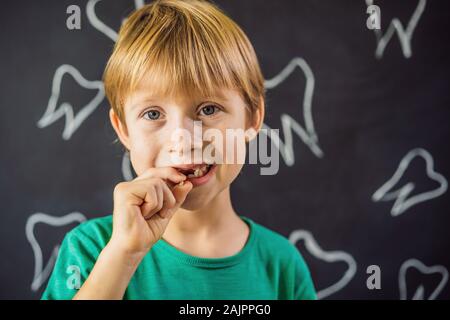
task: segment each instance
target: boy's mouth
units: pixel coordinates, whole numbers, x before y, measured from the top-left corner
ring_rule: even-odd
[[[213,164],[209,164],[203,163],[205,164],[190,165],[175,167],[178,171],[184,174],[189,178],[197,178],[206,175],[213,166]]]

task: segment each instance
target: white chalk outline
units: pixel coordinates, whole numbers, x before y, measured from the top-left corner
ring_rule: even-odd
[[[390,212],[392,216],[397,216],[401,214],[411,207],[419,203],[430,200],[439,196],[446,192],[448,185],[447,181],[444,176],[434,171],[434,162],[430,153],[426,150],[422,148],[415,148],[408,152],[402,159],[398,167],[393,176],[376,191],[372,196],[372,201],[389,201],[395,199],[394,204]],[[407,198],[414,189],[416,185],[411,181],[399,189],[394,191],[389,192],[399,181],[411,162],[416,157],[422,157],[426,163],[426,172],[428,177],[436,182],[440,183],[440,186],[434,190],[425,192],[412,196],[408,200]]]
[[[118,37],[118,33],[110,27],[101,21],[97,16],[95,8],[97,3],[102,0],[88,0],[86,7],[86,13],[88,20],[93,27],[105,35],[113,41],[116,42]],[[138,9],[145,5],[145,0],[134,0],[135,8]],[[124,19],[122,22],[123,23]]]
[[[145,5],[145,1],[143,0],[137,0],[133,1],[135,2],[135,8],[138,9],[144,6]]]
[[[31,286],[31,291],[37,291],[46,280],[48,279],[57,257],[59,249],[59,245],[54,246],[50,257],[44,268],[43,266],[43,261],[42,250],[34,234],[34,228],[37,223],[45,223],[49,225],[58,227],[70,224],[71,223],[76,222],[83,223],[87,218],[82,214],[78,212],[74,212],[61,217],[52,216],[41,212],[38,212],[31,215],[28,219],[26,223],[25,231],[27,239],[33,249],[35,263],[34,274]]]
[[[414,31],[417,26],[419,20],[425,9],[426,4],[426,0],[419,0],[416,9],[411,17],[405,30],[402,24],[398,18],[393,18],[391,21],[389,26],[384,35],[380,29],[374,29],[375,37],[376,35],[377,47],[375,53],[376,59],[381,59],[387,46],[389,42],[392,38],[395,32],[398,36],[404,57],[409,59],[412,55],[411,45],[411,41]],[[366,0],[366,5],[369,6],[373,4],[373,0]]]
[[[74,66],[67,64],[63,64],[57,68],[53,78],[51,94],[45,113],[37,123],[38,128],[45,128],[65,115],[65,126],[61,137],[65,140],[69,140],[73,134],[83,122],[100,104],[104,98],[104,89],[102,81],[90,81],[84,78],[78,70]],[[95,89],[99,91],[94,98],[89,103],[82,107],[78,113],[74,116],[73,106],[67,102],[63,102],[57,109],[57,105],[60,93],[62,81],[65,74],[70,74],[80,86],[86,89]]]
[[[86,6],[86,13],[88,20],[92,26],[96,29],[101,32],[113,41],[116,42],[118,36],[117,32],[105,24],[97,17],[95,9],[96,4],[102,0],[89,0]]]
[[[324,251],[318,244],[311,233],[306,230],[294,230],[289,237],[290,242],[295,245],[300,240],[304,240],[306,248],[310,254],[319,259],[331,263],[341,261],[347,263],[348,268],[340,280],[328,287],[317,292],[317,299],[323,299],[337,292],[345,287],[352,279],[355,275],[357,270],[357,264],[354,258],[349,253],[342,251]]]
[[[442,277],[441,281],[435,289],[430,295],[427,300],[434,300],[438,296],[445,286],[448,280],[448,271],[445,267],[441,265],[427,266],[417,259],[413,258],[405,261],[402,265],[399,271],[399,282],[400,300],[407,300],[406,272],[408,268],[415,268],[424,274],[441,273]],[[420,285],[415,292],[411,300],[424,300],[424,289],[423,285]]]
[[[315,80],[313,73],[307,62],[302,58],[298,57],[294,57],[282,71],[273,78],[265,80],[265,88],[270,90],[276,88],[288,78],[298,67],[304,74],[306,81],[303,100],[302,104],[303,114],[306,130],[293,118],[288,113],[282,113],[280,117],[284,136],[286,142],[281,141],[278,133],[271,129],[267,124],[263,124],[263,128],[267,129],[267,131],[261,131],[262,135],[266,132],[271,132],[275,137],[272,141],[285,161],[286,165],[291,166],[295,165],[295,159],[293,145],[292,131],[294,131],[318,158],[321,158],[325,155],[319,146],[318,138],[314,126],[312,115],[312,98],[314,90]]]

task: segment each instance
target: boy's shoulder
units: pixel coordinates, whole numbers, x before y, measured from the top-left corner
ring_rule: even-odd
[[[277,232],[261,224],[260,224],[249,218],[243,217],[243,218],[248,220],[252,225],[258,248],[262,253],[266,253],[272,257],[276,256],[283,260],[291,261],[294,256],[301,257],[300,253],[296,246],[290,242],[288,238]]]
[[[112,215],[108,215],[102,217],[94,218],[83,222],[77,226],[67,233],[66,238],[69,241],[75,240],[75,239],[79,241],[84,239],[88,239],[96,242],[100,244],[106,244],[110,237],[112,233]]]

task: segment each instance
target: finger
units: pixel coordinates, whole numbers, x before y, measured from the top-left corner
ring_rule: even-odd
[[[193,184],[189,181],[185,181],[183,185],[181,187],[179,184],[175,186],[172,190],[174,196],[176,201],[174,207],[170,208],[166,214],[166,218],[171,218],[178,208],[182,205],[185,200],[188,193],[192,190],[193,186]]]
[[[174,195],[171,189],[165,184],[163,186],[163,194],[164,198],[163,203],[164,203],[163,207],[159,213],[158,213],[162,218],[166,218],[168,215],[168,211],[176,205],[176,200]]]
[[[176,205],[180,205],[185,199],[187,195],[193,188],[193,184],[188,179],[186,182],[185,180],[183,185],[177,184],[172,190],[173,193],[176,200]]]
[[[183,174],[174,168],[172,167],[152,167],[143,172],[143,173],[134,179],[135,181],[150,178],[160,178],[166,180],[171,181],[174,183],[178,183],[185,180],[187,177]]]
[[[167,187],[166,183],[163,180],[159,179],[158,179],[157,183],[154,185],[156,194],[157,196],[157,201],[154,205],[151,211],[151,215],[150,217],[157,213],[158,213],[163,209],[164,205],[164,193],[163,189],[165,185]]]
[[[154,209],[157,203],[158,199],[157,191],[155,190],[154,185],[150,185],[150,187],[148,187],[144,185],[140,185],[141,188],[135,190],[137,191],[145,193],[143,197],[143,201],[141,205],[140,204],[140,208],[142,215],[146,220],[150,218],[154,213]],[[142,189],[146,189],[143,192]]]

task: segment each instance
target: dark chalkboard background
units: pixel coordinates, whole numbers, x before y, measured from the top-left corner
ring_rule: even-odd
[[[274,176],[261,176],[257,165],[247,165],[231,188],[236,211],[294,240],[308,263],[321,299],[398,299],[403,298],[450,299],[450,285],[447,280],[450,266],[450,195],[447,189],[447,180],[450,175],[450,108],[449,1],[378,1],[381,11],[381,36],[385,35],[395,18],[406,29],[412,19],[417,21],[409,40],[411,55],[401,45],[396,32],[388,42],[381,56],[376,57],[377,35],[366,27],[367,12],[365,0],[341,1],[329,0],[267,1],[216,1],[246,31],[256,50],[266,79],[271,80],[292,62],[292,73],[276,86],[268,88],[265,125],[280,129],[281,140],[286,142],[287,123],[298,124],[307,136],[303,139],[292,128],[292,158],[281,158],[280,172]],[[63,115],[52,123],[40,125],[52,95],[52,82],[60,65],[72,65],[87,81],[99,81],[114,42],[110,37],[96,28],[87,15],[88,1],[1,1],[0,102],[1,170],[0,191],[2,203],[0,230],[0,298],[39,298],[46,284],[47,276],[38,277],[52,256],[53,249],[82,215],[88,219],[110,214],[112,210],[112,192],[115,184],[128,177],[128,170],[122,168],[123,154],[121,147],[112,143],[115,137],[108,118],[108,104],[98,89],[87,89],[76,82],[71,73],[64,74],[55,106],[78,113],[96,97],[101,100],[76,130],[64,137],[63,131],[70,132],[70,120]],[[136,5],[132,0],[111,1],[103,0],[95,4],[96,17],[112,30],[118,30],[122,20]],[[66,7],[76,3],[81,9],[81,30],[66,29]],[[368,290],[366,268],[377,264],[381,270],[381,290]],[[392,189],[374,195],[394,174],[402,163],[406,169]],[[305,87],[313,84],[309,116]],[[293,120],[282,124],[282,117]],[[38,257],[42,251],[42,266]]]

